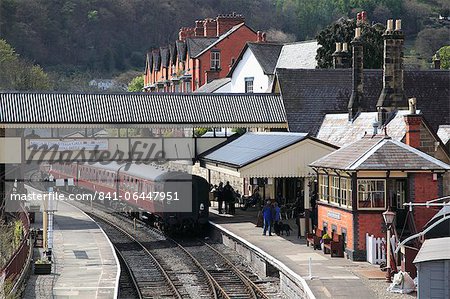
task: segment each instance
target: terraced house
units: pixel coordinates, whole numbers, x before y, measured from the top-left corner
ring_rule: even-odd
[[[144,86],[145,90],[151,92],[192,92],[204,84],[216,79],[225,78],[247,41],[265,41],[265,33],[255,31],[245,24],[245,19],[241,14],[232,13],[202,20],[197,20],[194,27],[184,27],[180,28],[178,40],[173,43],[153,50],[147,53]]]

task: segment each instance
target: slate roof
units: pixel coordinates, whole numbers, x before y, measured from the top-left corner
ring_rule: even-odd
[[[150,73],[152,72],[153,68],[153,54],[152,52],[148,52],[147,55],[146,68],[148,68]]]
[[[283,45],[279,43],[263,43],[247,42],[229,72],[227,76],[230,77],[238,64],[242,59],[245,53],[249,48],[255,57],[263,70],[264,74],[269,75],[274,75],[275,71],[275,67]]]
[[[315,58],[317,54],[317,49],[320,47],[315,39],[310,41],[305,41],[287,44],[283,46],[276,64],[276,68],[299,69],[315,69],[317,66],[317,62]]]
[[[446,237],[444,238],[440,238],[428,239],[422,244],[421,248],[418,253],[413,262],[413,263],[417,263],[429,261],[442,260],[450,260],[450,237]]]
[[[194,58],[196,57],[204,50],[209,46],[217,41],[219,39],[216,37],[188,37],[190,38],[186,38],[187,50],[189,57]]]
[[[446,144],[450,141],[450,125],[440,125],[438,129],[437,134],[445,145]]]
[[[279,95],[268,94],[186,94],[170,93],[166,94],[146,93],[78,93],[0,92],[0,123],[13,124],[41,124],[60,123],[77,124],[118,124],[122,123],[131,124],[182,124],[186,126],[197,124],[219,124],[225,127],[230,127],[247,124],[262,124],[266,127],[286,127],[286,116],[282,100]]]
[[[227,165],[237,167],[242,167],[269,155],[279,150],[301,141],[307,138],[307,134],[303,133],[273,132],[258,132],[256,133],[248,132],[229,143],[224,145],[202,157],[203,160],[217,162]]]
[[[348,122],[348,113],[342,114],[326,114],[317,135],[317,138],[327,142],[341,147],[361,138],[366,134],[373,134],[373,124],[377,119],[377,112],[363,112],[352,122]],[[404,120],[404,115],[410,114],[408,110],[399,110],[391,121],[386,125],[387,133],[391,138],[398,141],[402,141],[406,133],[406,124]]]
[[[177,54],[180,61],[185,61],[186,59],[187,47],[185,42],[183,41],[177,40],[175,44],[176,44]]]
[[[366,136],[310,164],[313,167],[336,169],[348,171],[367,170],[398,170],[402,171],[433,170],[450,170],[450,166],[412,147],[383,135],[377,135],[373,136]]]
[[[290,132],[308,132],[315,136],[318,132],[325,115],[331,113],[348,112],[347,105],[351,94],[352,84],[352,69],[277,69],[277,79],[286,109]],[[429,122],[433,130],[437,130],[440,124],[450,124],[450,71],[440,70],[404,70],[404,87],[406,97],[417,97],[417,107]],[[382,89],[382,70],[364,70],[364,100],[362,104],[363,111],[376,111],[376,104]]]
[[[161,59],[160,50],[158,49],[156,49],[152,51],[153,61],[153,68],[155,71],[159,71],[161,67]]]
[[[177,60],[177,49],[175,45],[176,44],[169,44],[170,61],[171,66],[172,65],[176,64]]]
[[[166,69],[169,65],[170,59],[170,53],[168,47],[161,47],[160,50],[161,59],[161,63],[162,67],[166,67]]]
[[[217,79],[212,81],[209,83],[203,85],[194,91],[194,93],[212,93],[229,83],[231,82],[231,78],[220,78],[222,79]]]

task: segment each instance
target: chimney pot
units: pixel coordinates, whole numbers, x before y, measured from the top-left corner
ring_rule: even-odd
[[[391,19],[390,18],[387,22],[387,29],[385,30],[389,31],[392,31],[393,29],[393,20]]]
[[[341,52],[341,43],[337,42],[336,43],[336,52]]]
[[[397,20],[396,19],[395,27],[395,31],[400,31],[401,29],[401,19]]]
[[[416,114],[416,105],[417,101],[416,98],[411,98],[408,100],[409,104],[409,114],[414,115]]]
[[[356,39],[360,38],[361,34],[361,28],[357,27],[355,30],[355,39]]]
[[[348,52],[348,43],[343,43],[342,46],[342,51],[344,52]]]
[[[367,15],[366,11],[362,11],[361,14],[361,20],[362,22],[366,22],[367,20]]]

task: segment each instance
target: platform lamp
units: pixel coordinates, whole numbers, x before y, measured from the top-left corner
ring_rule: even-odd
[[[391,251],[390,246],[390,231],[396,215],[394,211],[390,211],[389,206],[388,209],[382,214],[384,220],[387,227],[387,236],[386,245],[387,243],[386,250],[387,251],[386,258],[386,270],[387,268],[386,275],[386,282],[392,282],[391,277],[391,270],[390,255]]]

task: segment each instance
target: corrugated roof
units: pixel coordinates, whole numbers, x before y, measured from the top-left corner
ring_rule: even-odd
[[[231,82],[231,78],[220,78],[222,79],[217,79],[212,81],[209,83],[203,85],[194,91],[194,93],[212,93],[218,89]]]
[[[238,167],[242,167],[248,164],[273,153],[288,146],[298,142],[306,138],[308,134],[300,133],[276,132],[262,132],[254,133],[248,132],[231,142],[210,153],[203,157],[204,160],[217,162]]]
[[[450,138],[450,125],[440,125],[438,130],[437,133],[437,134],[441,140],[445,145],[449,142]]]
[[[281,50],[279,57],[276,63],[276,68],[297,69],[315,69],[317,66],[317,62],[315,58],[317,54],[317,49],[320,47],[315,39],[310,41],[306,41],[288,44],[284,45]]]
[[[281,96],[270,94],[185,94],[170,93],[166,94],[146,93],[118,93],[114,94],[88,93],[48,93],[26,92],[0,92],[0,123],[107,123],[111,124],[124,123],[155,124],[228,124],[232,126],[239,123],[244,124],[258,123],[263,124],[272,124],[276,127],[286,127],[286,116]]]
[[[417,263],[429,261],[444,260],[450,260],[450,237],[444,237],[446,238],[441,238],[427,239],[422,245],[416,257],[412,263]]]
[[[381,135],[377,135],[372,137],[368,136],[362,138],[312,163],[311,166],[314,167],[338,169],[351,171],[362,170],[402,170],[406,171],[411,170],[450,170],[450,166],[418,150],[399,141],[392,140],[391,138]]]
[[[290,131],[307,132],[316,135],[326,114],[342,112],[348,113],[347,107],[352,88],[352,69],[316,69],[312,70],[298,69],[277,69],[277,77],[287,114]],[[429,122],[432,129],[437,131],[439,124],[450,124],[450,72],[443,70],[404,70],[404,84],[405,94],[407,98],[413,97],[417,98],[417,107]],[[362,111],[377,111],[376,104],[382,89],[382,81],[383,75],[382,70],[364,70],[364,99],[362,105]]]
[[[186,38],[187,50],[189,57],[194,58],[196,57],[209,46],[217,41],[219,39],[216,37],[188,37],[190,38]]]
[[[377,112],[363,112],[352,122],[348,122],[348,113],[342,114],[327,114],[324,119],[317,135],[317,138],[335,145],[344,146],[361,138],[366,134],[373,134],[373,124],[377,119]],[[387,133],[393,140],[401,141],[404,137],[406,133],[406,124],[404,121],[404,116],[410,112],[406,110],[399,110],[391,121],[386,125]]]

